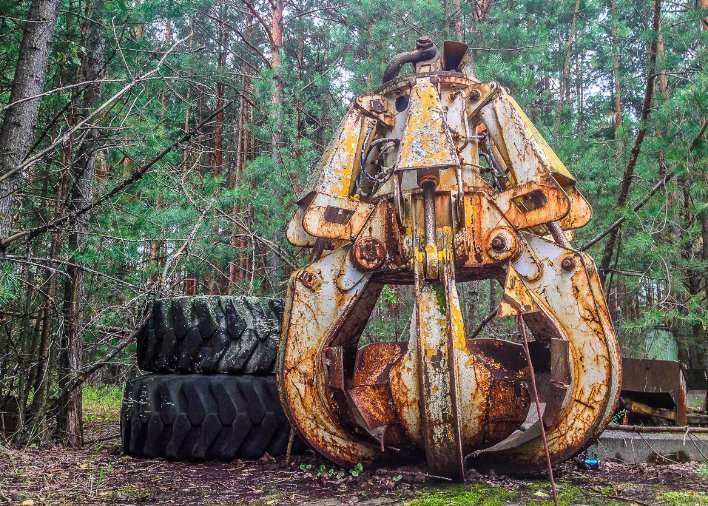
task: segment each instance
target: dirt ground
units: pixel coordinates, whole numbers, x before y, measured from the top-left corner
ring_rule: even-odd
[[[435,506],[453,504],[551,504],[549,484],[545,477],[525,478],[470,472],[469,483],[458,485],[442,482],[426,475],[424,467],[409,466],[396,468],[349,470],[334,468],[311,453],[297,456],[288,466],[283,458],[223,463],[190,463],[132,458],[121,454],[116,421],[104,420],[87,423],[86,445],[81,449],[71,450],[56,446],[20,449],[0,446],[0,502],[28,506],[47,504],[104,504],[227,505],[253,504],[260,505],[287,505],[409,504],[423,506]],[[560,504],[708,505],[708,469],[705,464],[637,465],[605,463],[596,471],[581,470],[574,463],[566,463],[556,470]]]

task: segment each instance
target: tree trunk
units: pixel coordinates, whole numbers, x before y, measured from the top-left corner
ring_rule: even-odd
[[[460,0],[453,0],[453,10],[452,25],[454,32],[456,40],[462,42],[463,40],[462,14],[461,8],[461,4]]]
[[[467,296],[465,300],[466,304],[466,319],[465,323],[468,335],[477,327],[478,311],[480,303],[479,288],[480,290],[480,282],[476,280],[464,284]],[[484,310],[481,311],[481,316],[484,317]]]
[[[614,136],[616,144],[616,155],[619,160],[624,149],[621,137],[621,128],[623,120],[621,98],[620,69],[619,37],[617,8],[616,7],[616,0],[612,0],[610,6],[612,27],[611,29],[612,51],[613,84],[614,94],[614,109],[613,113],[614,119]]]
[[[45,82],[46,73],[52,38],[57,14],[58,0],[34,0],[31,5],[24,31],[10,97],[10,107],[6,110],[0,136],[0,178],[4,178],[0,184],[0,238],[8,237],[11,228],[14,193],[20,180],[21,172],[11,174],[15,167],[25,159],[32,143],[41,98],[32,98],[42,93]]]
[[[192,87],[188,82],[186,86],[185,109],[184,128],[183,130],[185,134],[190,131],[190,117],[192,109],[191,107],[192,101]],[[190,145],[186,143],[183,150],[182,165],[183,174],[188,172],[190,163]],[[194,32],[194,20],[190,16],[189,23],[190,34]],[[193,51],[194,41],[194,36],[191,36],[189,40],[189,52]]]
[[[276,170],[282,174],[285,170],[282,154],[283,122],[283,83],[281,73],[281,63],[280,58],[283,45],[284,11],[284,0],[271,0],[272,14],[270,34],[271,38],[271,64],[274,80],[271,101],[271,109],[274,120],[271,137],[271,157]],[[270,253],[270,266],[273,274],[277,276],[281,274],[281,259],[276,253]]]
[[[271,151],[273,163],[277,166],[282,167],[282,156],[281,151],[283,131],[282,110],[283,85],[280,66],[281,51],[283,46],[283,34],[284,22],[283,18],[284,10],[284,0],[271,0],[272,14],[270,34],[271,36],[271,63],[273,74],[273,89],[271,97],[271,106],[274,122],[271,137]]]
[[[649,46],[645,92],[639,122],[639,127],[631,153],[623,175],[618,194],[616,204],[618,210],[624,210],[628,198],[634,172],[644,139],[646,135],[647,125],[646,123],[651,110],[651,104],[654,92],[654,86],[657,52],[658,37],[661,15],[661,0],[654,0],[652,24],[653,36]],[[616,247],[619,226],[610,233],[604,250],[599,269],[603,284]]]
[[[581,53],[576,56],[576,76],[575,74],[576,84],[577,110],[577,118],[578,116],[576,132],[582,133],[584,129],[585,118],[584,115],[584,82],[583,78],[584,62],[584,54]]]
[[[576,37],[576,30],[580,7],[580,0],[575,0],[575,5],[572,20],[570,33],[566,45],[566,50],[564,64],[560,81],[560,93],[556,116],[556,120],[554,126],[554,133],[559,133],[564,105],[569,100],[570,94],[569,80],[570,72],[571,60],[574,42]]]
[[[305,125],[302,112],[304,107],[303,101],[296,96],[295,100],[296,118],[296,127],[294,147],[294,155],[296,158],[302,155],[301,142],[303,136],[303,132]],[[301,32],[298,37],[296,54],[297,62],[297,76],[298,86],[300,86],[304,79],[305,72],[304,71],[304,63],[305,43],[304,36]]]
[[[238,139],[236,145],[236,152],[232,178],[228,183],[230,188],[234,188],[240,183],[247,161],[253,159],[250,155],[253,139],[253,135],[249,129],[251,121],[251,105],[249,97],[251,93],[251,83],[246,66],[242,66],[241,89],[239,100],[239,112],[237,128],[238,132]],[[230,295],[234,293],[235,283],[244,280],[248,271],[248,266],[250,255],[246,250],[247,240],[243,235],[244,231],[232,223],[232,234],[230,243],[232,247],[234,258],[229,265],[229,282],[228,291]],[[247,221],[244,217],[248,212],[248,204],[242,208],[238,198],[232,207],[231,212],[234,219],[241,219]],[[252,15],[246,14],[244,34],[250,39],[253,33],[254,19]]]
[[[80,261],[72,255],[83,247],[88,226],[89,214],[85,213],[73,221],[73,230],[69,232],[68,246],[72,261],[67,268],[68,277],[65,286],[65,297],[64,306],[65,322],[59,366],[59,388],[62,392],[82,371],[82,301],[84,289],[83,270],[76,264]],[[76,158],[72,167],[73,185],[69,207],[72,212],[90,203],[92,199],[96,160],[96,144],[99,134],[99,130],[90,126],[77,150]],[[81,81],[96,81],[100,79],[104,58],[104,41],[100,25],[92,20],[99,18],[103,8],[103,0],[96,0],[86,5],[86,22],[84,26],[84,47],[88,48],[81,61]],[[82,389],[80,385],[71,389],[58,400],[57,435],[60,440],[71,447],[81,446],[83,442],[82,411]],[[102,89],[100,82],[92,82],[84,90],[80,114],[86,118],[99,103]]]
[[[224,90],[223,77],[222,73],[226,63],[226,30],[224,26],[225,18],[225,8],[224,4],[219,4],[219,17],[217,41],[217,71],[216,94],[216,105],[217,113],[215,118],[214,135],[214,153],[213,174],[217,176],[222,174],[223,166],[223,154],[224,126],[225,114],[223,110],[224,104]]]
[[[156,268],[150,278],[151,283],[156,283],[160,277],[160,273],[164,264],[162,255],[164,245],[162,241],[158,240],[153,240],[150,244],[148,263],[149,268]],[[167,112],[169,92],[166,90],[161,93],[160,100],[160,120],[165,131],[168,131],[170,127]],[[172,21],[166,21],[165,36],[165,40],[164,45],[166,51],[172,46],[173,31]],[[159,209],[165,205],[159,195],[155,203],[155,207]]]
[[[693,357],[695,357],[695,366],[704,368],[708,367],[708,355],[706,351],[708,340],[708,332],[706,328],[699,323],[694,323],[693,327],[696,339],[700,345],[698,350],[694,350]],[[708,264],[708,209],[704,206],[701,212],[700,220],[701,222],[701,231],[702,243],[701,258],[703,265]],[[702,281],[702,289],[704,293],[704,300],[708,299],[708,275],[704,269],[701,276],[699,273],[699,281]]]
[[[489,294],[488,301],[489,313],[495,310],[498,304],[497,295],[497,282],[493,279],[488,280],[489,290]]]
[[[658,82],[659,92],[663,100],[669,99],[668,80],[664,66],[662,62],[661,66],[658,70]],[[660,151],[657,153],[657,157],[659,168],[659,177],[663,179],[666,175],[668,170],[666,163],[664,151]],[[660,30],[657,36],[657,57],[660,61],[663,61],[665,54],[665,49],[663,36]],[[661,137],[661,131],[657,132],[657,137]]]
[[[30,358],[36,364],[30,369],[29,380],[32,385],[33,393],[30,411],[32,422],[34,426],[32,432],[44,432],[43,426],[45,422],[44,417],[48,397],[50,378],[53,371],[52,348],[56,346],[54,339],[54,324],[60,313],[57,295],[59,282],[55,270],[47,273],[46,298],[42,312],[43,316],[40,337],[37,348]],[[66,210],[66,201],[69,190],[69,170],[71,162],[70,143],[63,154],[62,167],[59,177],[59,183],[56,195],[55,218],[65,215]],[[65,238],[65,234],[62,229],[53,234],[50,249],[50,258],[59,259]],[[69,125],[73,125],[72,114],[69,114]]]
[[[470,41],[472,46],[478,45],[479,39],[479,24],[486,21],[490,5],[490,0],[474,0],[471,2],[472,10],[472,14],[470,22]],[[473,75],[475,74],[475,58],[473,49],[469,49],[467,66],[465,71]]]
[[[61,299],[57,296],[59,286],[58,273],[52,269],[46,273],[45,299],[41,309],[42,318],[37,343],[33,343],[32,352],[28,359],[32,363],[27,372],[27,387],[22,393],[22,401],[25,405],[31,398],[25,430],[22,437],[28,436],[27,442],[39,434],[42,439],[48,434],[46,412],[49,406],[49,396],[53,376],[56,371],[56,350],[55,333],[56,323],[61,314]],[[70,139],[63,144],[59,166],[58,184],[55,197],[54,219],[65,215],[70,183],[70,168],[72,161],[72,144]],[[65,229],[60,229],[53,233],[48,257],[59,260],[66,236]],[[75,106],[73,102],[67,106],[66,127],[72,129],[76,124]],[[72,28],[75,15],[72,2],[70,4],[65,19],[67,34],[73,35]],[[78,68],[70,64],[61,73],[67,82],[72,78],[79,80]]]
[[[237,126],[238,134],[234,167],[232,175],[228,183],[230,188],[235,188],[239,182],[245,164],[248,141],[247,123],[248,119],[248,102],[245,97],[249,85],[247,76],[244,73],[241,80],[241,95],[239,101],[240,106]],[[234,284],[243,279],[244,275],[243,264],[244,266],[243,255],[244,240],[239,236],[244,232],[232,223],[232,234],[230,243],[232,247],[233,260],[229,263],[229,282],[228,293],[233,295]],[[235,201],[231,211],[232,215],[235,219],[239,217],[240,211],[239,201]]]

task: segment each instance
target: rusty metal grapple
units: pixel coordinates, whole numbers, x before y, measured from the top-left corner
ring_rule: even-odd
[[[614,411],[620,387],[621,363],[615,335],[593,259],[569,245],[574,230],[587,224],[592,212],[573,177],[505,89],[495,82],[480,82],[467,69],[466,45],[446,42],[441,56],[429,38],[419,38],[416,50],[395,56],[385,74],[385,84],[373,94],[355,98],[318,166],[315,176],[286,232],[290,243],[312,249],[311,262],[291,275],[276,373],[282,405],[293,427],[312,448],[338,465],[373,464],[425,455],[431,474],[464,479],[465,465],[532,470],[546,465],[546,448],[553,464],[575,456],[603,430]],[[503,296],[496,317],[517,319],[520,342],[468,337],[463,320],[456,283],[482,279],[494,279],[503,285]],[[415,303],[408,342],[381,342],[358,347],[359,339],[384,284],[414,285]],[[405,63],[413,63],[415,73],[397,77]]]

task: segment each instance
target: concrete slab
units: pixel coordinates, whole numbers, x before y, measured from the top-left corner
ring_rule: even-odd
[[[641,433],[612,430],[607,430],[600,437],[587,451],[588,455],[597,457],[601,461],[613,460],[631,463],[670,463],[670,461],[684,462],[693,461],[708,461],[708,434],[658,433]]]

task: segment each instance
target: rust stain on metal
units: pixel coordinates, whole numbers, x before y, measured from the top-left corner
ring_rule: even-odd
[[[545,446],[541,437],[541,424],[546,433],[548,453],[554,464],[570,457],[590,442],[608,423],[619,398],[621,361],[613,328],[592,259],[568,245],[573,230],[587,224],[592,209],[574,185],[576,181],[516,103],[498,83],[482,83],[458,70],[465,48],[459,44],[440,54],[425,40],[421,47],[396,59],[389,81],[373,94],[357,98],[348,109],[340,129],[322,157],[312,182],[288,228],[287,237],[296,247],[317,247],[316,261],[295,272],[290,281],[278,361],[279,394],[288,419],[305,441],[327,458],[340,465],[375,464],[407,455],[425,457],[432,473],[464,480],[465,464],[535,469],[545,465]],[[540,401],[546,407],[538,420],[529,395],[530,370],[521,345],[495,339],[470,338],[464,326],[456,284],[477,279],[498,279],[505,289],[497,317],[522,317],[532,336],[529,346]],[[415,305],[408,342],[376,343],[358,349],[359,339],[384,284],[413,284]],[[395,77],[405,62],[413,64],[414,74]]]
[[[362,237],[354,242],[353,253],[354,260],[357,266],[366,271],[370,271],[375,270],[382,266],[386,258],[386,249],[383,243],[372,237]]]

